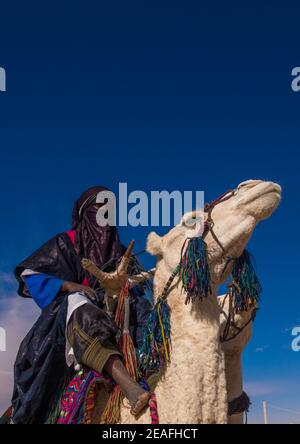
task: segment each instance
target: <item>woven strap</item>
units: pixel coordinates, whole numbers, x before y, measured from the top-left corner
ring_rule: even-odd
[[[159,419],[157,403],[157,399],[155,393],[152,393],[150,399],[149,404],[150,410],[151,424],[159,424]]]

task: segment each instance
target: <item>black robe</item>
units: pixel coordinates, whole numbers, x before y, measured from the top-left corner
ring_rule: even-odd
[[[80,263],[81,259],[77,254],[70,238],[66,233],[60,233],[42,246],[15,268],[15,275],[19,284],[18,295],[25,297],[31,297],[27,290],[21,277],[21,275],[25,269],[29,269],[33,271],[50,275],[66,281],[76,282],[81,283],[85,277],[85,273]]]
[[[66,337],[65,339],[66,319],[68,302],[67,293],[60,294],[42,312],[40,316],[21,344],[14,367],[14,389],[12,401],[14,423],[45,423],[56,396],[70,376],[70,372],[65,361]],[[81,283],[86,276],[86,272],[81,266],[80,260],[69,237],[65,232],[54,237],[16,267],[15,274],[19,284],[18,292],[20,296],[30,297],[22,279],[21,275],[25,269],[47,274],[63,280]],[[131,329],[136,347],[141,344],[142,336],[142,327],[146,321],[151,305],[142,295],[143,291],[142,286],[137,286],[131,293]],[[106,338],[115,328],[114,322],[108,316],[103,318],[101,330]]]

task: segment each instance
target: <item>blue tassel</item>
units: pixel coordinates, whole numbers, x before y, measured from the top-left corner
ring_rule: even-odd
[[[246,249],[242,254],[236,261],[232,271],[232,293],[234,297],[234,307],[236,312],[246,311],[252,306],[256,306],[260,298],[261,292],[261,287],[260,283],[256,274],[252,256]]]
[[[157,302],[150,314],[145,329],[143,343],[139,353],[139,368],[141,373],[144,374],[148,371],[157,371],[166,362],[170,362],[171,340],[171,328],[170,319],[171,311],[166,299],[160,298]]]
[[[207,257],[207,246],[204,240],[200,237],[189,238],[187,247],[184,254],[182,256],[180,266],[180,274],[182,281],[183,287],[187,295],[185,303],[194,302],[198,299],[206,297],[211,293],[210,278],[210,274]]]

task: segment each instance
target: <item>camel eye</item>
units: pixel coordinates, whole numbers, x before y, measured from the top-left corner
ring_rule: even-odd
[[[199,228],[203,226],[204,220],[203,222],[203,217],[197,216],[190,216],[190,217],[186,219],[184,217],[183,221],[183,225],[188,228],[195,228],[195,226],[199,226]]]

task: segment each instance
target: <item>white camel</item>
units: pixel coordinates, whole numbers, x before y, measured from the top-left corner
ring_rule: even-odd
[[[227,393],[224,357],[219,341],[220,327],[220,317],[217,299],[218,286],[226,280],[231,271],[233,263],[229,264],[224,272],[228,256],[237,257],[241,255],[258,222],[270,216],[277,207],[281,198],[281,187],[275,183],[256,180],[241,183],[229,199],[224,199],[216,205],[212,211],[214,237],[210,231],[206,237],[208,248],[208,258],[212,282],[212,296],[189,305],[184,304],[185,297],[179,282],[171,288],[168,299],[172,312],[171,324],[172,328],[172,352],[171,363],[161,371],[161,377],[155,389],[161,423],[227,423]],[[155,295],[160,295],[170,275],[178,264],[182,247],[186,239],[194,235],[194,229],[189,220],[196,215],[188,214],[183,217],[181,223],[168,232],[165,236],[161,237],[154,233],[149,233],[147,250],[158,257],[154,280]],[[149,410],[145,411],[138,419],[134,420],[127,407],[123,406],[121,414],[121,423],[149,423]]]
[[[161,423],[182,423],[186,424],[205,423],[226,423],[228,407],[227,402],[239,395],[242,388],[240,355],[247,342],[250,330],[246,329],[240,338],[230,344],[220,343],[220,312],[217,295],[219,285],[225,281],[231,272],[235,259],[241,255],[258,222],[269,217],[279,204],[281,197],[281,187],[275,183],[253,180],[241,183],[233,192],[226,193],[204,216],[200,211],[184,215],[180,223],[162,237],[154,233],[149,233],[147,251],[157,256],[157,264],[154,279],[154,286],[156,297],[160,296],[170,276],[178,264],[185,241],[198,234],[198,225],[193,221],[206,217],[211,228],[205,239],[207,246],[212,292],[210,296],[197,301],[193,304],[184,305],[185,295],[180,281],[176,280],[169,291],[168,302],[171,308],[172,348],[171,362],[161,369],[158,382],[155,388]],[[149,423],[149,409],[145,410],[137,419],[133,418],[128,407],[123,405],[121,411],[121,423]],[[241,314],[241,323],[247,315]]]

